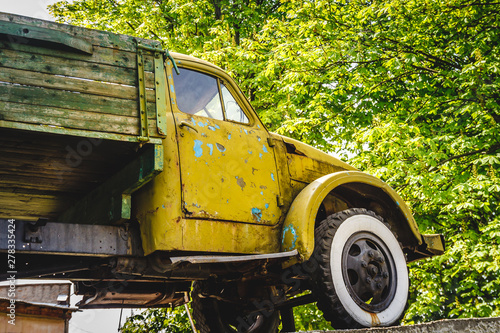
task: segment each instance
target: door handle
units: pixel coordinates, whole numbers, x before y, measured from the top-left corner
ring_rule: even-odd
[[[193,130],[197,133],[198,133],[198,130],[192,125],[185,121],[181,121],[179,125],[180,128],[187,127]]]

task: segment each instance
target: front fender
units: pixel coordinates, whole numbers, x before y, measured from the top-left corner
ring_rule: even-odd
[[[422,244],[422,237],[418,230],[418,227],[408,207],[400,196],[388,185],[379,179],[375,177],[359,171],[343,171],[326,175],[314,181],[304,188],[294,200],[288,212],[283,225],[282,236],[281,251],[289,251],[297,249],[301,255],[303,260],[307,260],[312,255],[314,248],[314,232],[317,213],[323,201],[330,192],[340,185],[351,183],[363,183],[380,189],[386,193],[394,202],[399,208],[406,219],[407,223],[419,245]]]

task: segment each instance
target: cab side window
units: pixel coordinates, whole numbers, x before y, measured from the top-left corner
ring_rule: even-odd
[[[248,118],[226,86],[216,78],[209,75],[192,70],[180,68],[180,75],[173,75],[174,79],[175,91],[177,105],[180,111],[194,115],[221,120],[226,120],[243,123],[250,123]]]
[[[247,117],[228,89],[226,87],[224,84],[221,84],[221,88],[225,111],[226,119],[229,120],[242,123],[250,123]]]
[[[220,120],[224,120],[221,104],[217,80],[213,77],[194,71],[180,68],[180,75],[174,75],[174,82],[176,95],[176,99],[179,110],[186,113]]]

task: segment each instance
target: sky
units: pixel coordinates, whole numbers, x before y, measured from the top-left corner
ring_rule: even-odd
[[[111,310],[85,310],[74,313],[70,322],[69,333],[109,333],[118,332],[118,327],[120,316],[120,310],[115,309]],[[54,19],[47,10],[47,6],[58,1],[56,0],[0,0],[0,12],[11,13],[36,18],[53,21]],[[126,317],[131,315],[131,309],[123,309],[122,321],[123,323]],[[78,301],[80,297],[76,296],[72,296],[72,305]],[[139,311],[135,309],[135,314]]]
[[[10,13],[33,17],[48,20],[53,20],[48,11],[47,6],[58,1],[54,0],[0,0],[0,11]]]

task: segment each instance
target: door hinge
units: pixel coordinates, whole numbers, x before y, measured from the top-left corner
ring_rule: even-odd
[[[284,206],[284,202],[281,196],[279,195],[276,196],[277,200],[277,204],[279,208],[280,207]]]
[[[274,138],[268,137],[267,140],[269,147],[274,147],[275,145],[275,143],[273,139]]]

